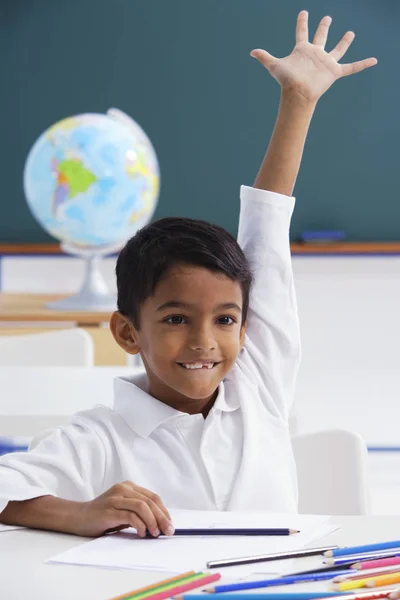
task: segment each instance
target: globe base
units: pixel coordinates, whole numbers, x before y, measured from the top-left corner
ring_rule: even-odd
[[[102,255],[89,253],[83,254],[81,251],[80,256],[84,259],[85,265],[84,278],[81,288],[78,293],[51,303],[47,304],[46,307],[53,310],[64,311],[70,311],[111,312],[117,309],[116,295],[110,293],[107,287],[99,268],[99,263]],[[77,251],[75,254],[79,255]]]
[[[46,307],[49,309],[61,311],[76,311],[105,312],[112,312],[117,309],[116,302],[116,296],[112,294],[80,293],[47,304]]]

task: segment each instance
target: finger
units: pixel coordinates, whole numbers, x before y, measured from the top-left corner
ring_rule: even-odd
[[[300,42],[308,42],[308,12],[304,10],[299,13],[297,18],[296,31],[296,44]]]
[[[355,37],[355,33],[351,31],[345,32],[345,34],[335,47],[331,51],[329,55],[337,61],[339,61],[344,55],[353,41]]]
[[[156,503],[151,500],[148,500],[150,509],[151,509],[154,516],[156,520],[159,530],[163,533],[168,536],[173,535],[175,529],[170,518],[166,517],[163,511],[159,507]]]
[[[155,503],[170,522],[172,522],[171,516],[170,515],[167,509],[161,499],[158,495],[145,488],[143,488],[139,486],[135,486],[136,490],[140,493],[147,497],[147,498]]]
[[[341,72],[340,77],[343,77],[357,73],[373,66],[378,62],[376,58],[370,57],[372,58],[365,59],[357,62],[346,64],[341,64]]]
[[[116,497],[113,504],[114,508],[124,512],[129,511],[140,519],[140,521],[144,524],[138,532],[141,537],[145,536],[147,529],[155,538],[161,534],[155,517],[150,507],[149,508],[147,497],[137,493],[136,498]]]
[[[128,510],[121,510],[114,506],[109,512],[110,515],[107,520],[108,522],[104,533],[108,533],[129,527],[133,527],[137,532],[140,537],[146,537],[147,529],[145,522],[135,513]]]
[[[266,51],[261,49],[256,49],[251,52],[250,55],[255,58],[269,71],[271,70],[271,69],[277,61],[277,59]]]
[[[326,44],[329,30],[332,20],[331,16],[325,16],[320,22],[315,34],[312,44],[320,46],[324,49]]]

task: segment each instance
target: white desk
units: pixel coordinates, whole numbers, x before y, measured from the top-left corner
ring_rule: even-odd
[[[120,571],[77,566],[44,564],[45,560],[63,551],[89,540],[69,535],[30,530],[18,530],[0,533],[0,599],[7,600],[104,600],[166,577],[165,573],[161,574],[146,572]],[[341,529],[312,545],[317,546],[325,544],[354,545],[400,538],[400,517],[374,516],[372,517],[333,517],[332,522],[341,526]],[[327,590],[326,582],[290,585],[290,591]],[[296,570],[308,569],[321,561],[314,558],[296,559]],[[226,548],[229,556],[229,541]],[[283,588],[273,588],[277,591]]]

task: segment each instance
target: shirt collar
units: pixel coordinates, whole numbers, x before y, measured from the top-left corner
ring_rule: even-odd
[[[183,416],[187,417],[188,414],[175,409],[151,396],[147,391],[148,380],[147,375],[143,372],[138,375],[127,377],[119,377],[114,380],[114,409],[124,420],[132,430],[142,437],[147,438],[153,431],[166,422]],[[226,395],[224,382],[221,382],[213,410],[220,410],[224,412],[230,412],[239,408],[239,402],[234,393],[232,399],[228,401]]]

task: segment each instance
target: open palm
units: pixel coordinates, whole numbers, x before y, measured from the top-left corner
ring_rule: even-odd
[[[251,55],[259,60],[270,73],[280,84],[282,88],[291,89],[297,92],[307,100],[316,102],[322,94],[339,78],[359,72],[376,64],[377,60],[373,57],[352,63],[342,64],[337,63],[345,54],[354,39],[354,32],[348,31],[330,53],[326,52],[325,47],[331,22],[331,18],[327,16],[322,19],[317,29],[312,44],[308,40],[308,11],[301,11],[298,16],[296,30],[296,44],[291,54],[284,58],[278,59],[264,50],[259,49],[251,51]]]

